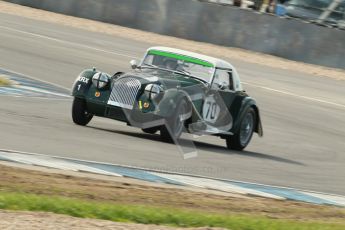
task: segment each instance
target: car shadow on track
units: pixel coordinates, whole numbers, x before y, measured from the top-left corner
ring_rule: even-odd
[[[225,154],[235,154],[248,157],[257,158],[275,161],[285,163],[299,165],[304,166],[306,165],[300,162],[284,158],[270,155],[262,153],[243,150],[245,151],[239,151],[229,150],[225,147],[217,145],[207,143],[203,142],[194,141],[195,145],[202,150],[212,151],[215,152]]]
[[[285,163],[289,164],[293,164],[303,166],[306,165],[300,162],[280,157],[270,155],[262,153],[250,151],[239,151],[229,150],[224,146],[217,145],[193,140],[194,143],[197,148],[204,151],[209,151],[221,154],[225,154],[230,155],[230,154],[237,155],[245,156],[249,157],[262,159]],[[113,130],[101,128],[100,127],[88,126],[90,128],[94,129],[113,133],[144,139],[158,142],[163,143],[160,137],[160,135],[154,134],[150,134],[134,132],[129,131],[117,130]],[[168,144],[170,143],[165,143]]]

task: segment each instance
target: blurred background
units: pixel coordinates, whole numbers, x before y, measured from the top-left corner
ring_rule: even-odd
[[[306,21],[323,25],[335,27],[343,29],[345,28],[345,0],[199,0],[218,4],[231,5],[237,6],[246,9],[250,9],[264,13],[269,13],[285,17],[290,17],[299,18]]]

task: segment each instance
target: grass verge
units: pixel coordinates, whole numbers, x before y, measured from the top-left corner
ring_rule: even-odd
[[[205,226],[226,228],[234,230],[240,229],[251,230],[261,230],[268,229],[273,230],[277,229],[282,230],[288,230],[292,229],[299,230],[313,230],[324,229],[337,230],[345,229],[345,224],[339,223],[326,223],[314,221],[278,220],[266,217],[247,215],[210,214],[202,212],[191,211],[183,209],[135,205],[115,204],[111,204],[103,202],[97,202],[68,198],[60,196],[49,196],[23,193],[7,192],[0,191],[0,209],[34,211],[43,211],[69,215],[76,217],[101,219],[122,222],[131,222],[147,224],[152,224],[185,227],[205,227]]]

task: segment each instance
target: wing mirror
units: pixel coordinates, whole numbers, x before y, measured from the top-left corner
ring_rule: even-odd
[[[132,69],[134,69],[138,68],[138,64],[136,60],[131,60],[130,63]]]

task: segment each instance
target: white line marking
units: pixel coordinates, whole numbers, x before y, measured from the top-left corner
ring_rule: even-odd
[[[5,68],[4,68],[0,66],[0,70],[3,70],[7,72],[12,73],[19,75],[21,75],[28,78],[32,80],[40,81],[41,82],[55,86],[69,91],[70,93],[71,89],[72,88],[68,88],[55,83],[50,82],[37,78],[33,77],[29,75],[18,72]]]
[[[269,198],[283,200],[285,200],[285,198],[267,193],[251,189],[249,189],[234,185],[220,181],[216,180],[186,176],[179,175],[175,175],[160,173],[148,172],[148,173],[161,177],[189,185],[204,188],[216,190],[227,192],[248,195],[248,194]]]
[[[7,20],[3,20],[2,22],[6,22],[3,24],[8,25],[10,24],[23,27],[25,26],[26,30],[27,29],[31,28],[31,30],[41,30],[41,28],[35,25],[24,24]],[[70,32],[68,32],[60,30],[60,31],[57,32],[63,36],[69,36],[70,34]],[[85,39],[85,35],[83,35],[75,33],[75,34],[72,35],[76,38],[81,38]],[[56,29],[44,28],[44,31],[55,32],[56,34]],[[111,43],[113,42],[109,41],[102,40],[101,42],[95,41],[99,43],[106,44],[104,43],[113,44]],[[117,51],[126,52],[125,50],[121,50],[117,49]],[[7,25],[7,28],[11,28],[13,27],[8,27]],[[139,58],[141,57],[137,57],[135,58]]]
[[[21,85],[19,88],[21,88],[25,90],[36,92],[43,94],[48,94],[56,96],[64,97],[68,97],[66,98],[70,97],[69,95],[65,94],[57,93],[41,89],[32,87],[26,86]]]
[[[18,95],[16,96],[24,95],[24,92],[21,90],[10,87],[6,87],[2,89],[0,87],[0,92],[5,92],[8,96],[8,94],[13,95]]]
[[[93,167],[71,162],[61,159],[56,159],[51,157],[45,156],[26,155],[21,153],[0,152],[0,156],[7,159],[11,161],[32,165],[35,165],[64,170],[79,171],[83,171],[106,175],[117,176],[123,176],[119,174],[98,169]],[[160,173],[156,173],[147,171],[147,173],[171,180],[186,184],[198,187],[216,190],[227,192],[247,195],[248,194],[274,199],[285,200],[285,198],[267,193],[250,189],[245,188],[220,181],[209,179],[199,178],[188,176],[175,175]]]
[[[8,93],[7,88],[0,88],[0,93],[6,93],[7,94]]]
[[[116,55],[126,57],[133,58],[137,58],[139,57],[123,54],[124,53],[115,52],[97,48],[90,46],[85,45],[72,42],[59,39],[44,35],[37,34],[12,28],[4,26],[0,26],[0,28],[1,28],[13,31],[20,33],[28,34],[29,35],[46,39],[62,43],[64,43],[84,48],[91,49],[97,51]],[[263,86],[257,85],[251,83],[241,82],[244,84],[250,85],[254,87],[264,89],[270,91],[279,93],[304,99],[312,101],[331,105],[339,107],[345,108],[345,105],[332,102],[320,99],[304,96],[289,92],[275,89]]]
[[[133,166],[121,164],[108,163],[104,162],[97,161],[85,160],[75,158],[56,156],[58,155],[51,155],[53,156],[37,153],[32,153],[23,151],[19,151],[7,149],[0,149],[0,153],[1,152],[20,153],[35,156],[39,156],[50,157],[62,160],[67,160],[78,161],[86,163],[92,163],[108,165],[113,166],[122,167],[130,169],[134,169],[152,172],[157,173],[162,173],[171,175],[175,175],[186,176],[205,179],[209,179],[221,181],[225,182],[246,183],[251,185],[268,186],[273,188],[284,189],[294,190],[300,192],[315,193],[315,194],[331,196],[338,197],[345,200],[345,196],[327,193],[301,189],[291,187],[270,185],[258,183],[249,182],[237,180],[224,179],[213,177],[204,176],[196,174],[189,174],[164,170],[159,170],[142,167]]]
[[[306,96],[299,95],[291,92],[286,91],[278,90],[264,86],[254,84],[246,82],[242,82],[242,84],[246,84],[254,87],[259,88],[270,91],[278,93],[287,95],[312,101],[322,103],[331,105],[339,107],[345,108],[345,105],[320,99],[310,97]]]
[[[117,52],[109,51],[86,45],[76,43],[68,41],[55,38],[49,36],[43,35],[38,34],[25,31],[12,28],[4,26],[0,26],[0,28],[1,28],[13,31],[20,33],[26,34],[37,37],[42,38],[53,41],[57,42],[62,43],[73,45],[79,47],[93,50],[106,53],[112,54],[125,57],[134,58],[138,58],[133,56]]]
[[[26,155],[19,153],[12,153],[0,152],[0,155],[6,159],[25,164],[42,166],[52,168],[64,170],[79,171],[89,172],[94,173],[113,176],[122,177],[122,175],[116,173],[110,172],[80,164],[66,161],[67,160],[59,159],[55,159],[51,157],[46,156],[48,157],[41,156],[39,157],[31,155]]]
[[[23,95],[25,94],[21,95],[7,94],[0,94],[0,97],[17,98],[23,98],[27,99],[30,98],[30,100],[36,99],[43,100],[49,100],[64,101],[72,99],[72,97],[60,98],[49,97],[35,96],[27,95],[29,94]]]
[[[331,201],[332,202],[340,205],[345,206],[345,197],[335,196],[333,195],[321,194],[309,192],[302,192],[305,194],[310,196],[315,197],[329,201]]]

